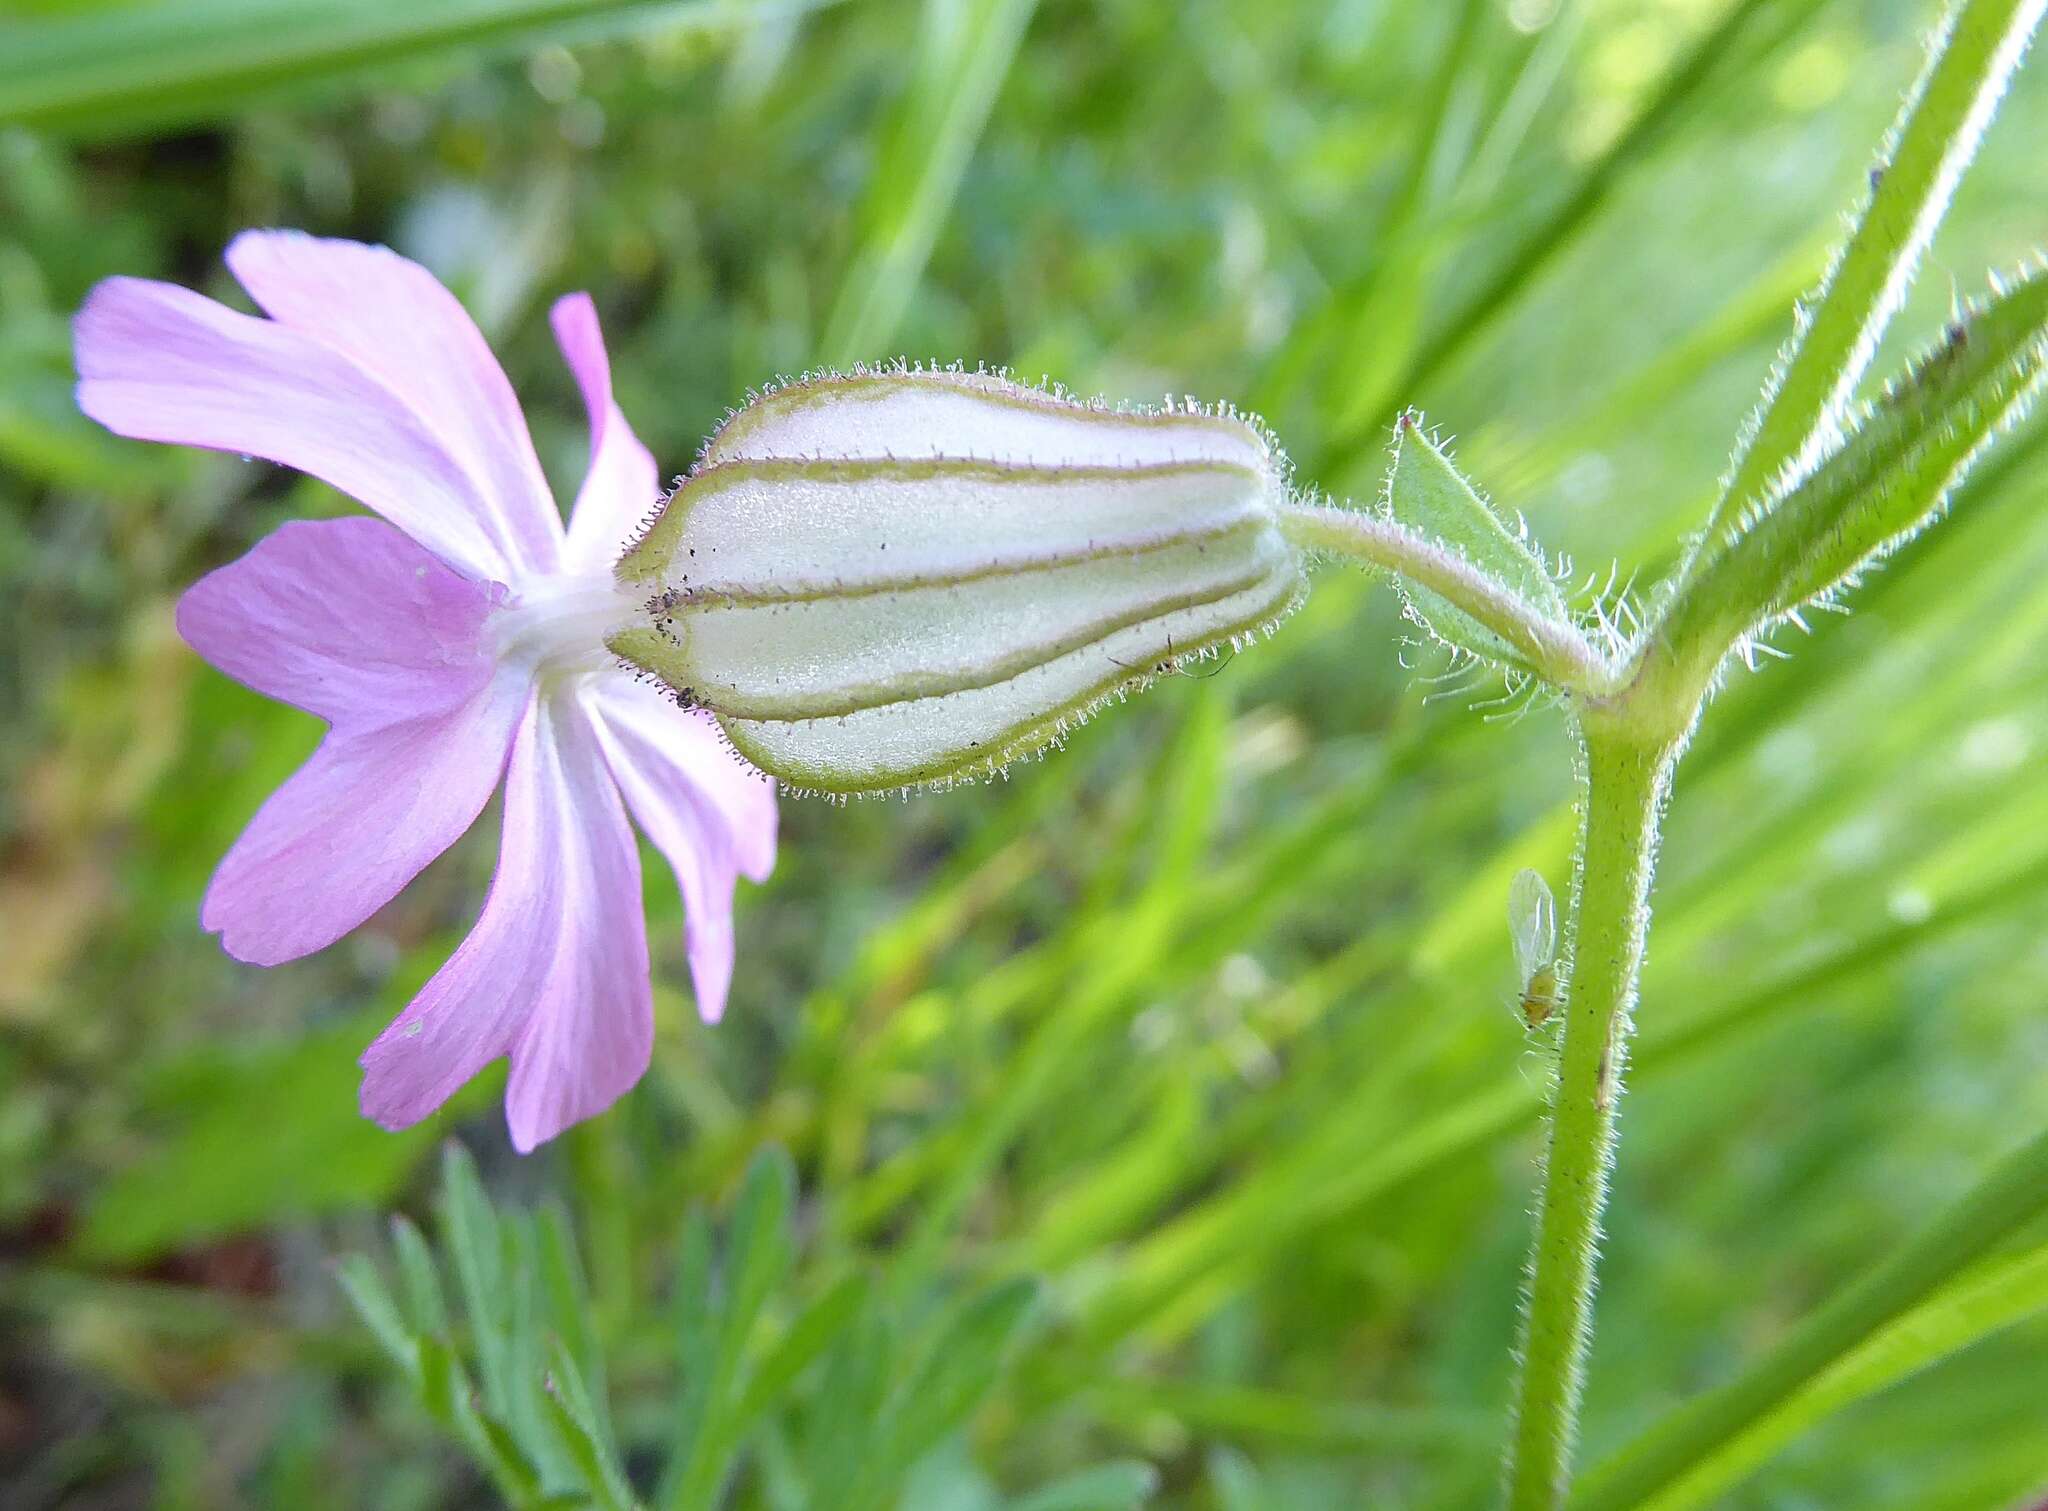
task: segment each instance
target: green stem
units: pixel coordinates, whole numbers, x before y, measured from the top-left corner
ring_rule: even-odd
[[[1929,1227],[1892,1252],[1786,1335],[1765,1357],[1739,1379],[1686,1405],[1589,1479],[1571,1511],[1619,1511],[1639,1507],[1786,1400],[1839,1359],[1881,1331],[2048,1208],[2048,1130],[2001,1159],[1982,1180]]]
[[[1613,691],[1616,671],[1573,623],[1547,617],[1458,552],[1433,541],[1385,516],[1355,509],[1294,502],[1280,509],[1280,528],[1295,544],[1394,571],[1412,584],[1429,589],[1517,648],[1545,681],[1560,690],[1598,697]]]
[[[1724,543],[1729,522],[1738,512],[1767,498],[1785,469],[1810,465],[1812,451],[1833,434],[1950,201],[2043,14],[2043,0],[1952,0],[1934,36],[1927,61],[1869,173],[1870,188],[1850,233],[1810,301],[1781,368],[1771,378],[1751,431],[1740,444],[1730,475],[1680,578],[1689,584],[1710,549]]]
[[[1650,739],[1597,713],[1587,713],[1581,731],[1586,782],[1577,884],[1572,910],[1572,960],[1560,1065],[1553,1097],[1549,1148],[1523,1328],[1521,1377],[1507,1470],[1510,1511],[1553,1511],[1568,1488],[1591,1322],[1599,1226],[1616,1135],[1616,1113],[1629,1023],[1641,968],[1661,804],[1675,752],[1672,742]]]

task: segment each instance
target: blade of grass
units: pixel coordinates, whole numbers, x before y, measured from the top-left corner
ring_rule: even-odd
[[[1648,156],[1721,71],[1753,26],[1767,19],[1781,37],[1788,35],[1818,6],[1819,0],[1774,3],[1770,0],[1735,0],[1703,38],[1693,45],[1618,139],[1573,182],[1554,207],[1515,241],[1490,278],[1452,309],[1425,339],[1411,360],[1370,403],[1346,400],[1363,421],[1338,433],[1309,470],[1333,482],[1353,468],[1376,443],[1378,428],[1403,404],[1423,399],[1422,389],[1515,301],[1605,203],[1618,183]]]
[[[1352,1219],[1359,1211],[1435,1170],[1461,1160],[1533,1124],[1542,1108],[1542,1088],[1517,1075],[1466,1095],[1358,1158],[1358,1135],[1347,1126],[1296,1135],[1293,1148],[1258,1175],[1258,1190],[1233,1184],[1199,1202],[1129,1249],[1114,1282],[1089,1300],[1075,1321],[1079,1337],[1104,1347],[1141,1329],[1161,1343],[1183,1336],[1230,1293],[1231,1273],[1308,1242],[1326,1224]],[[1888,927],[1849,939],[1818,959],[1789,968],[1747,992],[1646,1026],[1632,1067],[1639,1086],[1744,1030],[1825,999],[1823,995],[1980,919],[2035,905],[2048,882],[2048,858],[1994,878],[1945,902],[1914,929]],[[1278,1202],[1261,1199],[1267,1189],[1296,1194]],[[1347,1162],[1334,1157],[1346,1147],[1354,1152]]]
[[[1806,308],[1790,349],[1780,363],[1708,523],[1708,530],[1758,499],[1787,467],[1798,469],[1831,435],[1874,353],[1878,339],[1898,306],[2043,12],[2045,0],[1963,0],[1949,8],[1927,60],[1869,174],[1870,187],[1853,229]]]
[[[1989,303],[1963,311],[1939,346],[1924,354],[1894,381],[1832,453],[1753,521],[1726,520],[1695,561],[1654,635],[1694,676],[1705,676],[1733,643],[1813,600],[1826,601],[1846,580],[1934,518],[1981,453],[2025,414],[2048,371],[2048,275],[2034,275],[2000,291]]]
[[[858,360],[883,358],[921,277],[1036,6],[1036,0],[973,0],[952,25],[944,24],[948,7],[930,6],[921,36],[918,76],[875,168],[865,212],[865,232],[826,323],[820,347],[826,365],[844,367]]]
[[[1619,1456],[1588,1475],[1570,1504],[1577,1511],[1614,1511],[1639,1507],[1704,1464],[1748,1429],[1766,1423],[1804,1388],[1826,1389],[1823,1373],[1854,1358],[1854,1350],[1877,1339],[1910,1310],[1966,1270],[2048,1206],[2048,1130],[1999,1160],[1974,1188],[1919,1235],[1907,1241],[1789,1333],[1742,1377],[1680,1409]]]
[[[1764,1419],[1737,1436],[1645,1507],[1643,1511],[1682,1511],[1710,1504],[1788,1444],[1835,1414],[2000,1331],[2048,1309],[2048,1247],[1985,1261],[1857,1347]]]
[[[765,16],[813,9],[836,0],[762,0],[757,10],[712,0],[287,0],[182,0],[178,3],[128,6],[47,20],[0,22],[0,125],[17,124],[95,137],[224,116],[255,95],[389,65],[465,51],[504,50],[567,34],[584,37],[639,27],[730,29]]]

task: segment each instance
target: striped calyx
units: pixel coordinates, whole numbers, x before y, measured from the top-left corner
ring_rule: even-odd
[[[1292,609],[1302,590],[1301,560],[1275,523],[1286,494],[1282,460],[1256,427],[1227,413],[1112,410],[976,372],[900,370],[815,378],[766,394],[732,417],[618,568],[621,582],[646,598],[649,620],[613,635],[609,646],[692,704],[711,710],[744,757],[794,786],[850,794],[976,778],[1044,748],[1106,698],[1270,626]]]

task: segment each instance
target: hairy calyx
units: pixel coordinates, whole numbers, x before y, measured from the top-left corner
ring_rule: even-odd
[[[1302,594],[1302,557],[1277,526],[1287,494],[1284,460],[1256,426],[1227,412],[1109,410],[977,372],[866,373],[808,381],[767,395],[730,420],[618,569],[619,582],[648,606],[642,621],[611,636],[610,648],[667,685],[683,701],[709,709],[747,759],[791,783],[833,792],[874,791],[976,778],[1043,749],[1105,699],[1141,685],[1159,670],[1241,641],[1285,617]]]

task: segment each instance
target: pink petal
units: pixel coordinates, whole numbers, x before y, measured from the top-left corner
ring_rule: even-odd
[[[308,762],[267,800],[222,861],[209,885],[200,914],[203,927],[220,934],[228,953],[248,963],[271,966],[324,948],[368,919],[468,829],[496,789],[521,708],[531,697],[525,672],[506,670],[453,710],[360,731],[336,728]]]
[[[667,858],[676,875],[686,911],[686,944],[700,1016],[707,1022],[718,1022],[724,1011],[734,960],[732,909],[736,873],[764,881],[773,867],[777,823],[773,783],[737,759],[707,714],[684,711],[646,687],[622,676],[604,683],[595,700],[598,731],[610,769],[639,824]]]
[[[286,523],[235,562],[203,577],[180,598],[176,619],[183,638],[216,667],[259,692],[309,711],[354,734],[450,710],[467,701],[490,680],[495,659],[482,641],[486,619],[503,594],[499,588],[460,576],[388,523],[356,516],[332,521]]]
[[[496,878],[475,929],[403,1013],[364,1053],[363,1114],[394,1130],[425,1118],[485,1064],[508,1053],[513,1061],[506,1106],[512,1142],[522,1153],[610,1105],[642,1076],[652,1051],[652,1002],[637,847],[586,715],[566,693],[535,698],[514,741],[507,775],[503,836]]]
[[[587,294],[577,293],[556,301],[550,317],[558,342],[583,394],[591,429],[590,463],[572,513],[564,556],[571,571],[612,566],[645,523],[661,494],[655,459],[635,435],[613,397],[609,365],[594,304]]]
[[[310,473],[358,499],[450,565],[479,578],[506,578],[515,558],[495,505],[461,463],[404,400],[340,353],[276,323],[236,313],[190,290],[150,281],[117,276],[94,288],[74,323],[79,405],[85,413],[121,436],[256,455]]]
[[[425,269],[386,248],[286,231],[246,231],[225,252],[228,266],[253,299],[279,323],[324,345],[367,373],[403,402],[475,481],[477,495],[491,509],[492,531],[517,567],[545,571],[557,561],[562,524],[512,387],[483,337],[458,300]]]

